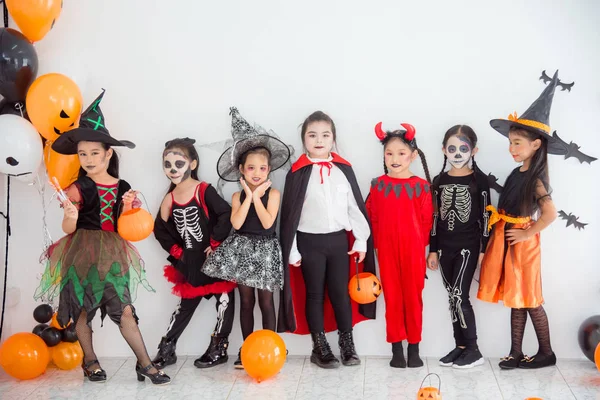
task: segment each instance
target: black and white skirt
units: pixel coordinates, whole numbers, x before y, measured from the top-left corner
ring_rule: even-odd
[[[212,253],[208,257],[203,266],[203,272],[209,276],[235,282],[239,284],[264,290],[273,291],[283,289],[283,275],[282,252],[279,242],[275,235],[269,236],[250,235],[233,233]]]

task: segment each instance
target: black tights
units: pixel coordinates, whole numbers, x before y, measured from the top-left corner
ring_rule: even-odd
[[[538,355],[550,355],[553,353],[550,341],[548,318],[542,305],[536,308],[511,309],[511,348],[510,355],[516,358],[523,355],[522,344],[528,313],[531,318],[535,330],[539,345]]]
[[[276,319],[273,295],[272,291],[258,289],[240,284],[238,287],[240,295],[241,308],[240,311],[240,320],[242,333],[244,341],[254,330],[254,317],[255,295],[255,289],[258,293],[258,299],[259,305],[262,315],[262,325],[263,329],[276,330]]]

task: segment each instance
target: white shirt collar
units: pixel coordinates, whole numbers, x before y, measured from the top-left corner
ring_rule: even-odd
[[[314,163],[323,162],[330,162],[334,159],[333,158],[330,152],[330,154],[329,157],[325,159],[314,159],[312,158],[307,155],[307,157],[310,161]]]

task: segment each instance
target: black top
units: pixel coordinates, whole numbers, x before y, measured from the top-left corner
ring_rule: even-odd
[[[520,167],[516,167],[507,178],[499,198],[498,209],[508,215],[517,217],[522,215],[523,217],[520,206],[520,196],[521,192],[524,188],[526,175],[527,171],[523,172],[520,171]],[[531,199],[533,203],[536,199]]]
[[[241,234],[247,234],[263,236],[271,236],[275,234],[276,223],[274,223],[269,229],[265,229],[262,224],[258,216],[253,202],[249,209],[245,220],[243,224],[237,232]],[[265,192],[261,199],[262,204],[266,208],[268,204],[268,201],[271,188],[268,188]],[[243,203],[246,197],[245,191],[242,191],[240,195],[240,203]]]
[[[82,199],[82,207],[79,211],[76,227],[77,229],[98,230],[102,230],[101,217],[101,203],[96,183],[90,177],[84,176],[77,179],[74,184],[78,186]],[[117,231],[117,224],[123,196],[131,187],[125,180],[119,180],[116,198],[115,202],[112,208],[112,212],[115,232]]]
[[[434,198],[435,204],[434,225],[431,232],[430,241],[430,252],[435,252],[444,247],[469,247],[481,243],[480,251],[484,253],[489,237],[489,233],[487,229],[487,225],[489,218],[489,212],[485,209],[491,202],[489,185],[485,176],[478,172],[465,176],[455,177],[445,172],[434,179]]]

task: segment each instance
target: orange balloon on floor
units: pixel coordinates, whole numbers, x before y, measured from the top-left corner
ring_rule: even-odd
[[[597,369],[600,371],[600,342],[596,347],[594,355],[594,358]]]
[[[48,348],[42,339],[38,336],[32,333],[17,333],[7,339],[0,348],[0,364],[7,374],[15,378],[23,380],[33,379],[43,374],[46,370],[50,357]]]
[[[248,336],[244,342],[241,349],[241,360],[244,368],[249,376],[257,380],[259,383],[273,376],[279,372],[285,363],[286,357],[286,347],[282,338],[276,333],[270,330],[263,329],[255,332]]]
[[[52,360],[59,369],[66,370],[70,370],[75,368],[80,365],[83,359],[83,352],[79,343],[79,342],[70,343],[68,342],[62,342],[50,349]]]
[[[36,42],[40,40],[52,29],[62,10],[62,0],[6,0],[6,4],[9,12],[13,18],[22,33],[32,42]]]
[[[52,142],[46,141],[44,149],[44,161],[49,179],[56,177],[62,190],[65,189],[75,181],[78,177],[80,166],[79,160],[77,155],[64,155],[58,153],[51,149]]]
[[[83,101],[81,92],[77,85],[69,78],[64,75],[56,73],[50,73],[39,77],[31,84],[27,93],[26,100],[26,108],[31,122],[41,135],[48,140],[54,141],[63,133],[78,126]]]

